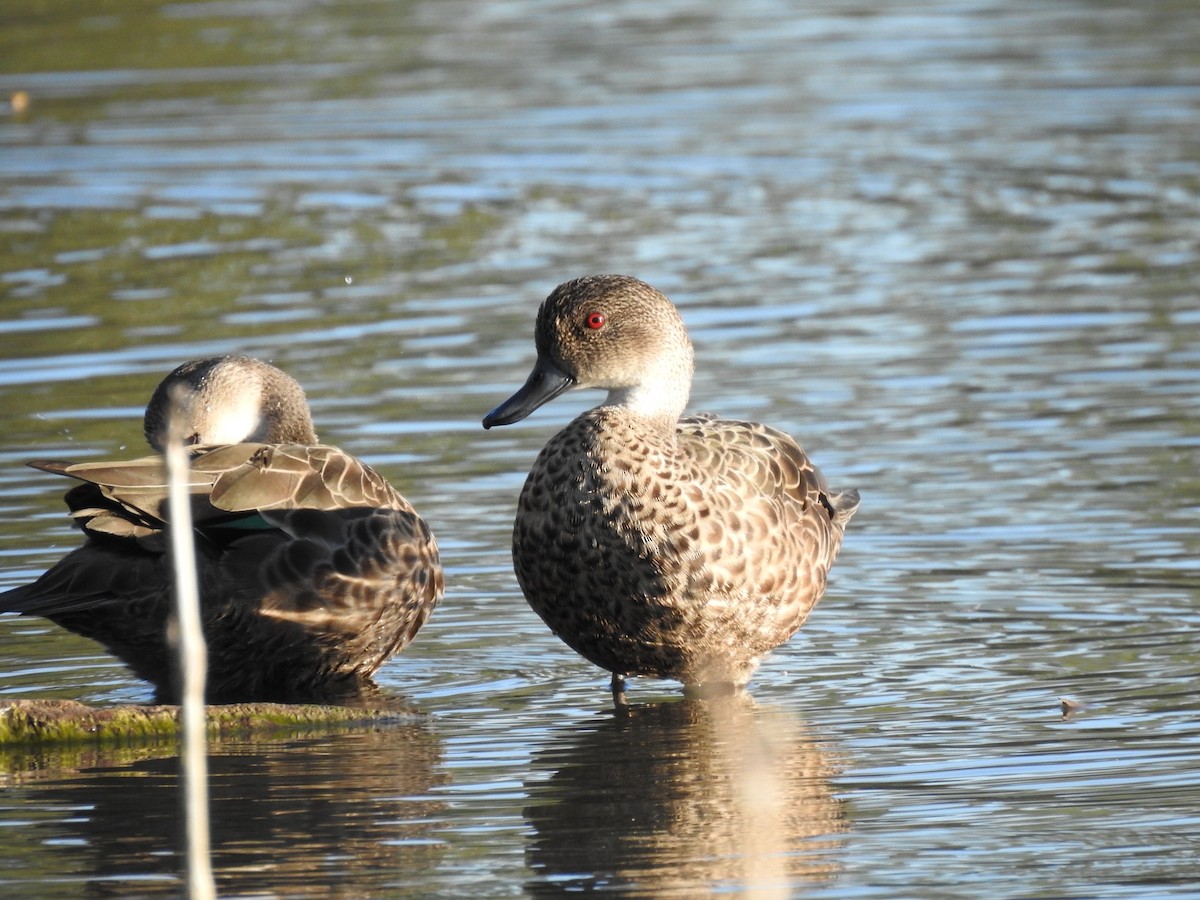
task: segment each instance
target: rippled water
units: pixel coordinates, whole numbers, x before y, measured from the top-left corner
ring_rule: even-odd
[[[394,479],[437,530],[447,565],[447,601],[410,649],[383,669],[381,683],[416,714],[395,728],[221,743],[212,751],[214,842],[219,883],[227,895],[544,896],[591,888],[655,897],[753,890],[768,896],[1153,896],[1190,894],[1200,877],[1199,613],[1200,309],[1200,21],[1191,2],[1130,4],[1077,0],[870,3],[537,2],[48,4],[0,13],[0,91],[29,93],[29,110],[0,119],[0,430],[0,587],[28,581],[79,541],[64,519],[60,483],[20,465],[27,457],[99,458],[141,453],[140,411],[158,378],[182,359],[233,350],[272,358],[307,386],[323,438],[366,458]],[[768,421],[799,436],[835,485],[858,486],[864,497],[825,599],[803,632],[764,664],[746,701],[691,704],[670,683],[634,682],[628,714],[612,710],[604,676],[551,637],[515,588],[507,548],[516,494],[537,448],[592,396],[564,397],[519,426],[483,433],[478,418],[525,378],[535,304],[559,281],[589,271],[628,271],[662,288],[680,305],[698,349],[693,407]],[[10,751],[0,778],[0,887],[38,897],[169,895],[180,891],[173,749]],[[92,644],[37,620],[0,616],[0,693],[111,704],[149,701],[150,692]]]

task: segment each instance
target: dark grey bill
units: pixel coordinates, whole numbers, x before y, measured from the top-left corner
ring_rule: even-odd
[[[485,415],[482,422],[485,429],[498,425],[506,425],[522,420],[539,407],[574,386],[575,380],[552,364],[539,359],[523,386],[507,400]]]

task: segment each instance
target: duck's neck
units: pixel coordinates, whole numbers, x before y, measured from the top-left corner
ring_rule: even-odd
[[[619,407],[624,411],[660,425],[664,430],[673,432],[676,424],[685,409],[688,398],[687,386],[680,388],[654,382],[623,388],[609,390],[604,406]]]
[[[610,385],[605,405],[618,407],[639,417],[662,424],[664,428],[672,433],[688,402],[693,371],[691,348],[688,344],[686,353],[660,357],[640,373],[637,382],[624,385]]]

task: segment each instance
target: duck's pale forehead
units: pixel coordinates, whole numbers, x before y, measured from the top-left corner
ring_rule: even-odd
[[[261,422],[261,409],[259,391],[248,389],[223,399],[219,406],[209,404],[197,413],[201,427],[195,428],[203,444],[236,444],[244,441],[259,429]]]

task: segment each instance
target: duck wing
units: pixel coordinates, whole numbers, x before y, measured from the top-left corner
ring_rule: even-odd
[[[226,525],[250,512],[277,509],[337,509],[358,507],[412,510],[406,500],[375,470],[336,447],[319,445],[249,443],[214,447],[198,447],[192,452],[188,480],[194,520],[199,528]],[[29,466],[85,482],[65,495],[71,514],[84,531],[94,536],[151,540],[158,538],[167,519],[167,483],[162,457],[154,456],[129,461],[86,463],[41,460],[30,462]]]
[[[814,506],[822,506],[841,531],[859,506],[859,496],[856,490],[836,492],[830,490],[823,475],[811,461],[796,440],[784,432],[766,425],[746,421],[722,419],[713,415],[704,414],[682,418],[678,425],[678,437],[698,469],[707,473],[715,480],[730,482],[765,497],[789,498],[800,505],[802,512]]]
[[[282,444],[240,444],[217,448],[198,454],[192,461],[193,478],[210,485],[209,498],[214,508],[228,512],[283,509],[333,509],[364,508],[413,510],[409,503],[373,468],[335,447],[322,445]]]

